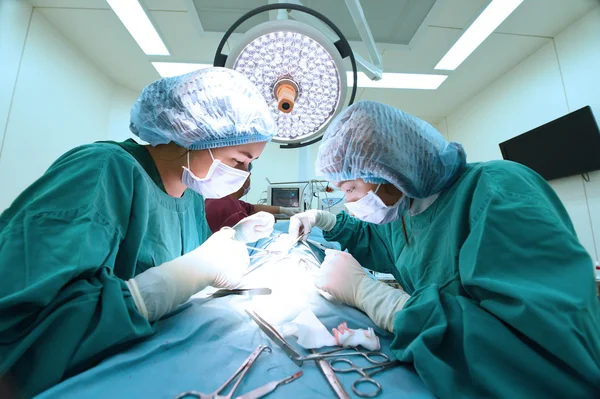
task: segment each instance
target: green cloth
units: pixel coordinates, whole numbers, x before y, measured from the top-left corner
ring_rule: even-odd
[[[594,283],[592,261],[578,240],[568,215],[561,202],[548,184],[534,172],[520,165],[503,161],[485,163],[468,165],[461,177],[424,212],[412,217],[405,213],[405,223],[409,239],[406,246],[401,220],[387,225],[371,225],[342,214],[332,232],[325,233],[325,239],[337,241],[351,252],[362,265],[377,271],[394,273],[400,285],[412,296],[404,308],[395,314],[393,352],[399,360],[414,363],[415,369],[434,394],[442,398],[600,398],[600,307]]]
[[[153,333],[153,327],[137,310],[125,281],[149,268],[162,264],[194,249],[206,240],[210,233],[205,218],[203,197],[188,189],[181,198],[170,197],[160,189],[136,159],[115,143],[96,143],[71,150],[56,161],[43,176],[22,193],[0,217],[0,350],[0,375],[8,374],[25,396],[30,396],[92,366],[102,359]]]
[[[114,142],[110,141],[102,142],[100,143],[108,143],[118,145],[132,155],[144,169],[152,180],[162,191],[166,193],[166,188],[165,188],[161,177],[152,157],[146,147],[137,143],[133,139],[129,139],[123,142]]]

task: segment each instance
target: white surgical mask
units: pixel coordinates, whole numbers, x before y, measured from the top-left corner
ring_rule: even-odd
[[[405,209],[406,200],[406,196],[403,195],[395,204],[390,206],[386,205],[376,193],[379,189],[381,185],[379,185],[375,191],[376,192],[370,191],[362,198],[355,202],[347,202],[345,205],[352,215],[357,218],[366,222],[377,224],[386,224],[398,220]]]
[[[210,149],[209,152],[213,161],[205,178],[199,178],[193,174],[189,167],[189,150],[187,154],[187,167],[183,167],[182,180],[183,184],[202,195],[205,199],[215,199],[222,198],[239,190],[249,176],[249,172],[236,169],[224,164],[219,160],[215,160]]]

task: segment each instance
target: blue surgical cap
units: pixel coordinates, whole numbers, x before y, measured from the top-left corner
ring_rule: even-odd
[[[195,150],[269,141],[276,132],[276,125],[264,98],[256,87],[243,75],[233,70],[224,68],[207,68],[183,75],[158,80],[145,87],[131,111],[130,131],[153,146],[173,142],[184,148]]]
[[[466,163],[466,155],[462,145],[453,142],[448,143],[436,129],[422,120],[388,105],[370,101],[362,101],[352,105],[340,113],[327,128],[318,152],[316,165],[317,173],[331,181],[339,182],[361,178],[366,182],[377,184],[391,183],[410,198],[425,198],[437,193],[450,186],[462,172]]]

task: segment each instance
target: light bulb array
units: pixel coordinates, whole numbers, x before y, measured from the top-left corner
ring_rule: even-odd
[[[331,54],[316,41],[309,37],[300,33],[285,31],[276,31],[259,36],[244,47],[237,58],[233,68],[247,76],[261,91],[273,113],[278,126],[278,138],[291,140],[317,132],[331,119],[341,99],[341,80]],[[281,112],[278,108],[278,101],[274,93],[274,86],[282,79],[292,79],[300,89],[293,110],[289,113]]]

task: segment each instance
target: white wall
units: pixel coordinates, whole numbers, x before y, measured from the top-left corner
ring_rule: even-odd
[[[259,159],[253,162],[253,167],[251,181],[251,188],[249,194],[243,199],[248,202],[253,203],[257,203],[260,198],[266,198],[265,192],[268,184],[266,178],[273,182],[299,181],[299,167],[300,149],[289,149],[283,150],[279,148],[280,144],[274,143],[269,143],[261,155]]]
[[[600,43],[600,6],[564,31],[504,76],[446,117],[447,137],[464,145],[470,162],[501,159],[499,143],[589,104],[600,125]],[[600,171],[590,173],[590,183],[585,182],[580,176],[561,179],[550,182],[564,203],[574,223],[579,239],[595,260],[599,260],[600,246]],[[444,123],[437,126],[443,128]]]
[[[0,75],[0,131],[4,138],[0,154],[0,211],[9,206],[19,193],[40,176],[55,159],[68,150],[79,145],[113,137],[118,131],[117,122],[125,111],[128,115],[132,94],[128,90],[116,85],[64,37],[37,11],[24,1],[16,0],[4,0],[2,4],[0,24],[2,31],[2,67]],[[128,117],[123,129],[128,130]]]
[[[30,18],[32,14],[32,7],[23,2],[15,0],[5,0],[0,2],[0,114],[0,155],[2,151],[2,145],[11,104],[16,80],[19,69],[26,36],[28,30]]]
[[[140,93],[131,90],[119,85],[115,85],[115,89],[112,98],[108,126],[108,135],[106,139],[116,141],[123,141],[133,137],[138,143],[147,144],[133,135],[129,129],[130,117],[130,110],[135,103]]]

